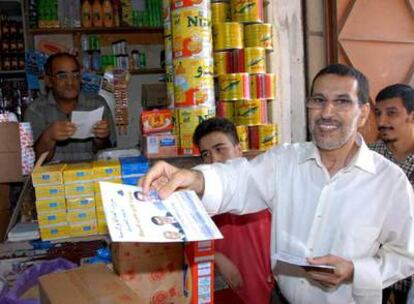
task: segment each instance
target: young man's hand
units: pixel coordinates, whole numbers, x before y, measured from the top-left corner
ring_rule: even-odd
[[[328,288],[335,287],[343,283],[350,282],[353,280],[354,268],[353,262],[331,254],[325,256],[312,258],[308,258],[308,262],[313,265],[330,265],[335,267],[334,272],[330,273],[319,271],[315,271],[313,270],[308,272],[311,278],[322,285]]]
[[[243,280],[241,274],[236,266],[230,259],[221,253],[216,251],[215,256],[215,262],[221,275],[222,275],[227,284],[233,289],[237,289],[242,287],[243,285]]]
[[[180,169],[171,165],[164,161],[159,161],[153,166],[151,168],[143,178],[141,178],[139,184],[143,189],[144,194],[148,194],[150,187],[157,191],[162,199],[164,199],[171,195],[174,191],[182,189],[193,190],[200,196],[204,193],[204,178],[202,173],[196,170]]]
[[[54,121],[45,131],[49,139],[53,141],[63,141],[68,139],[75,133],[76,129],[76,125],[68,121]]]

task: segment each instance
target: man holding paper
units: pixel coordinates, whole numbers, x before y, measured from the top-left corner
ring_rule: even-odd
[[[110,147],[112,139],[115,135],[114,127],[110,110],[103,98],[98,95],[86,95],[80,92],[81,79],[80,72],[80,66],[75,56],[67,53],[56,53],[48,58],[45,67],[45,83],[51,89],[46,96],[42,96],[29,105],[24,115],[25,121],[31,122],[35,141],[35,149],[37,157],[48,151],[48,160],[68,161],[73,160],[88,160],[93,158],[93,153],[101,149]]]
[[[306,102],[309,125],[312,142],[288,144],[281,145],[257,157],[251,161],[241,158],[223,164],[203,165],[191,170],[180,169],[163,162],[157,163],[141,181],[145,194],[153,186],[163,199],[178,189],[190,189],[197,192],[208,212],[212,215],[225,212],[249,213],[268,208],[272,211],[272,222],[271,253],[278,259],[281,253],[292,261],[302,259],[311,265],[306,272],[302,266],[277,272],[277,279],[281,292],[289,303],[368,303],[381,303],[382,289],[414,273],[414,197],[412,187],[403,172],[394,164],[368,148],[357,130],[367,120],[370,109],[368,101],[368,80],[360,71],[336,63],[323,69],[316,75],[311,88],[311,95]]]

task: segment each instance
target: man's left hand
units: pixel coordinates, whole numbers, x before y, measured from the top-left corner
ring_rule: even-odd
[[[311,270],[313,271],[308,271],[308,273],[312,279],[324,286],[329,288],[336,287],[343,283],[350,282],[353,280],[354,268],[353,262],[334,255],[327,255],[325,256],[312,258],[308,258],[308,262],[312,265],[329,265],[334,266],[334,272],[330,273],[319,271]]]
[[[110,133],[109,125],[108,121],[104,120],[100,120],[102,121],[99,121],[94,125],[93,132],[96,138],[104,139],[108,137],[109,137]]]

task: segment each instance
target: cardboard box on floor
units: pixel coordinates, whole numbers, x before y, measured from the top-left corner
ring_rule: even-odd
[[[112,243],[112,257],[114,270],[125,282],[132,290],[144,298],[145,303],[184,303],[188,304],[209,303],[214,303],[213,295],[214,293],[214,254],[213,241],[208,241],[204,242],[194,242],[188,243],[184,246],[182,243],[167,243],[163,244],[147,243]]]
[[[14,122],[0,122],[0,169],[0,183],[17,182],[22,181],[21,149],[20,142],[20,138],[19,127],[18,123]]]
[[[40,277],[39,281],[40,297],[41,304],[97,304],[101,303],[110,304],[129,304],[146,303],[139,295],[135,293],[117,276],[104,264],[94,264],[66,271],[53,273]]]

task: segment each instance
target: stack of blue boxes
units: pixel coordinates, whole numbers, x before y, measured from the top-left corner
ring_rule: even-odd
[[[120,158],[121,167],[122,179],[123,184],[133,185],[136,186],[140,178],[145,175],[149,168],[149,163],[147,159],[143,156],[136,157],[126,157]]]

